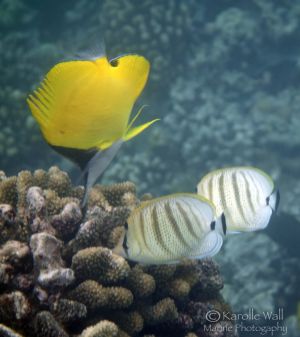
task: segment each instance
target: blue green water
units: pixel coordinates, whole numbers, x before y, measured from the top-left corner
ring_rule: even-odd
[[[81,50],[93,53],[105,49],[109,59],[125,53],[136,53],[144,56],[151,62],[151,71],[148,83],[134,110],[144,104],[148,105],[144,113],[145,121],[160,117],[160,122],[124,145],[112,164],[102,177],[102,182],[109,183],[130,180],[137,184],[139,193],[149,192],[157,196],[168,193],[194,191],[200,177],[212,169],[232,165],[252,165],[263,169],[273,177],[281,192],[281,203],[279,213],[270,224],[268,230],[252,235],[229,238],[218,257],[225,279],[225,295],[236,311],[244,312],[253,307],[260,313],[284,308],[284,326],[292,325],[300,297],[299,289],[300,177],[300,53],[300,3],[290,0],[283,2],[268,0],[218,1],[178,0],[144,1],[132,0],[74,1],[0,0],[0,169],[11,175],[25,169],[32,170],[57,165],[71,174],[75,182],[80,172],[70,162],[58,155],[45,143],[26,103],[26,98],[52,66],[61,60],[70,59]],[[259,336],[259,332],[248,332],[240,330],[241,336]]]

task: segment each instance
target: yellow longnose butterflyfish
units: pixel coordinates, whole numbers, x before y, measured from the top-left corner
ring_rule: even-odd
[[[55,65],[46,75],[40,86],[27,99],[31,111],[38,124],[47,143],[58,152],[67,157],[80,166],[85,178],[85,193],[82,204],[86,203],[88,190],[105,170],[116,154],[123,142],[135,137],[157,120],[156,119],[136,127],[133,124],[143,109],[141,108],[133,119],[129,121],[133,106],[146,84],[150,68],[149,61],[140,55],[130,54],[115,58],[109,61],[106,56],[99,57],[88,60],[81,60],[62,62]]]

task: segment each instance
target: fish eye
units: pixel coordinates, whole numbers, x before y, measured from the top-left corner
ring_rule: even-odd
[[[110,61],[110,65],[113,67],[117,67],[119,63],[119,60],[117,59],[113,59]]]

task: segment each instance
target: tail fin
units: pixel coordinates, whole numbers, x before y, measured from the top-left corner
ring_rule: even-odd
[[[274,190],[272,194],[266,199],[267,205],[269,205],[273,211],[273,212],[277,212],[278,206],[279,206],[280,198],[280,194],[278,189],[276,190]]]

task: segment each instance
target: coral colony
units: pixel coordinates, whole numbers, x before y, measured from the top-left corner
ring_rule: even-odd
[[[128,262],[111,251],[118,241],[130,211],[140,202],[137,198],[134,184],[127,182],[110,186],[97,185],[91,190],[86,218],[82,216],[79,204],[84,190],[80,187],[73,187],[67,174],[52,166],[49,171],[37,170],[32,174],[28,171],[21,171],[18,176],[6,177],[3,171],[0,175],[0,290],[0,336],[79,336],[83,337],[110,336],[210,336],[217,336],[214,328],[205,332],[204,327],[207,322],[206,314],[209,310],[230,311],[219,292],[223,285],[217,265],[210,259],[198,262],[186,261],[176,265],[146,266]],[[222,321],[213,324],[223,327],[231,327],[225,336],[235,336],[233,321]],[[219,336],[223,336],[223,330],[219,329]]]

